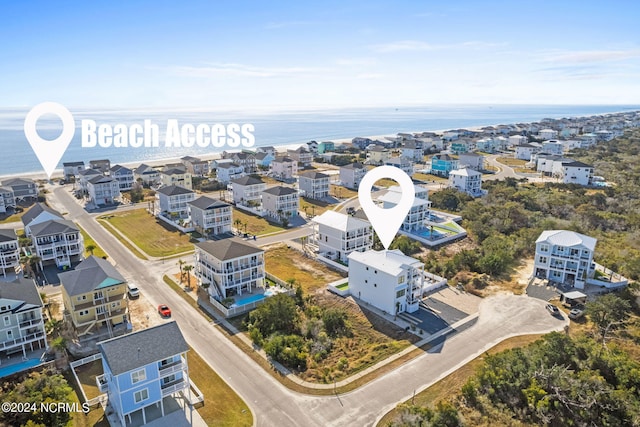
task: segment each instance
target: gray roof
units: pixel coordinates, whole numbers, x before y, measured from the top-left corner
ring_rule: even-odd
[[[158,171],[157,171],[150,166],[145,164],[141,164],[138,168],[135,169],[135,173],[139,174],[148,173],[158,173]]]
[[[251,185],[264,184],[264,181],[263,181],[259,178],[254,177],[250,175],[248,175],[243,177],[235,179],[230,182],[233,184],[238,184],[244,186]]]
[[[289,187],[280,186],[276,186],[263,191],[263,193],[266,193],[278,196],[293,194],[297,194],[297,190],[294,189]]]
[[[86,169],[79,172],[80,177],[81,176],[98,175],[103,175],[101,174],[103,173],[98,170],[91,168],[90,169]]]
[[[567,230],[545,230],[540,235],[536,241],[536,243],[545,242],[555,245],[567,247],[582,246],[594,252],[597,241],[597,239],[575,232]]]
[[[4,180],[0,183],[4,186],[13,187],[13,186],[30,185],[35,185],[34,181],[30,179],[17,178],[13,178],[11,179]]]
[[[39,293],[33,280],[20,277],[14,281],[10,282],[0,282],[0,298],[22,301],[25,302],[18,306],[11,311],[15,313],[43,306]]]
[[[44,236],[72,232],[78,232],[79,230],[75,224],[69,220],[57,219],[55,220],[48,220],[31,226],[30,229],[32,235],[37,237],[38,236]]]
[[[173,321],[100,342],[97,344],[104,359],[113,375],[118,375],[141,368],[149,364],[186,352],[189,348],[176,322]]]
[[[469,157],[484,157],[484,156],[478,153],[474,152],[468,152],[464,153],[460,153],[459,156],[462,157],[464,156]]]
[[[274,159],[274,162],[278,163],[287,162],[293,162],[294,160],[287,156],[279,156]]]
[[[362,163],[356,162],[355,163],[351,163],[343,166],[341,166],[341,168],[350,169],[364,169],[365,167]]]
[[[433,159],[447,161],[451,161],[456,160],[456,159],[447,154],[437,154],[433,156]]]
[[[63,166],[65,167],[82,166],[84,167],[84,161],[76,161],[74,162],[63,162]]]
[[[318,179],[329,178],[329,175],[324,174],[320,172],[314,171],[308,171],[310,172],[306,172],[299,174],[299,176],[308,178],[313,179]]]
[[[18,238],[14,230],[12,229],[0,229],[0,242],[3,242],[16,241]]]
[[[210,254],[219,260],[229,260],[253,254],[264,253],[264,250],[252,244],[243,241],[237,238],[228,239],[216,241],[207,241],[196,243],[195,246]]]
[[[171,168],[170,168],[161,172],[162,173],[166,175],[178,175],[185,174],[186,171],[183,169],[173,167]]]
[[[97,175],[87,180],[92,184],[98,184],[107,183],[115,181],[115,179],[111,177],[107,176]]]
[[[185,156],[180,159],[181,160],[187,162],[197,162],[201,161],[200,159],[195,157],[189,156]]]
[[[37,203],[23,215],[21,219],[25,226],[32,222],[37,216],[44,212],[47,212],[58,217],[61,219],[64,217],[61,214],[43,203]]]
[[[571,161],[573,162],[563,164],[564,167],[578,167],[589,168],[593,168],[593,166],[591,165],[589,165],[579,161]]]
[[[124,166],[118,164],[111,167],[110,170],[113,172],[123,171],[128,172],[126,171],[130,172],[132,171],[131,169]]]
[[[214,209],[219,208],[226,207],[230,206],[230,205],[217,199],[214,199],[206,196],[202,196],[197,199],[189,202],[188,203],[189,205],[204,210]]]
[[[156,191],[159,193],[169,196],[194,193],[193,191],[180,186],[174,185],[169,185],[171,186],[166,186],[159,189]]]
[[[105,260],[92,255],[77,265],[75,269],[71,271],[63,272],[58,274],[59,279],[67,294],[71,296],[84,294],[96,290],[120,284],[126,282],[124,278],[115,268],[112,264]]]
[[[222,163],[218,164],[218,168],[226,169],[235,168],[241,166],[235,163],[231,162],[229,163]]]

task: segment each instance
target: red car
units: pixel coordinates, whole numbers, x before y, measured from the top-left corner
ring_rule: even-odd
[[[171,312],[170,308],[166,305],[163,304],[158,306],[158,313],[163,317],[171,317]]]

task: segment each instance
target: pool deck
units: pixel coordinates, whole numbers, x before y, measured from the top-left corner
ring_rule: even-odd
[[[26,364],[33,359],[41,360],[42,355],[46,352],[45,348],[36,350],[27,352],[26,360],[22,355],[22,353],[17,354],[7,357],[2,357],[0,361],[0,378],[12,375],[19,372],[39,366],[46,362],[41,362],[37,365]]]

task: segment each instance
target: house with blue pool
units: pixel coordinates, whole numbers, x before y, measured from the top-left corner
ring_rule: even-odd
[[[164,416],[172,398],[182,397],[192,404],[202,401],[202,395],[191,383],[188,373],[187,352],[189,348],[176,322],[173,321],[126,335],[99,342],[98,346],[102,359],[104,373],[96,378],[100,391],[107,393],[109,405],[115,413],[123,426],[148,422],[160,416]]]

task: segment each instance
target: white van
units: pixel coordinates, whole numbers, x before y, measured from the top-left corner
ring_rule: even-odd
[[[135,298],[139,297],[140,293],[139,289],[137,288],[135,284],[131,283],[127,283],[128,290],[128,294],[130,298]]]

